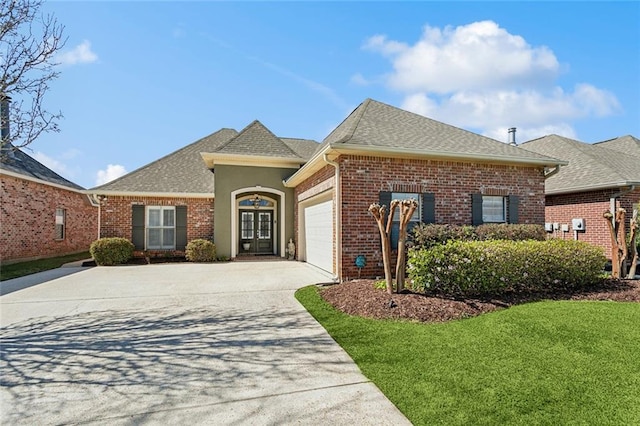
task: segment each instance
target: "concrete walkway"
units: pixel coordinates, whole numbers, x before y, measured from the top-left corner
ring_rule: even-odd
[[[0,423],[16,425],[99,424],[120,425],[143,424],[263,425],[298,424],[352,424],[401,425],[410,423],[358,369],[355,364],[293,297],[295,289],[310,284],[329,281],[329,277],[308,265],[296,262],[233,262],[221,264],[166,264],[87,269],[0,296]]]

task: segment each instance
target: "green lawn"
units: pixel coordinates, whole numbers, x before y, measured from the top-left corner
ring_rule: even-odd
[[[640,303],[565,301],[531,303],[469,319],[440,324],[422,324],[406,322],[373,320],[348,316],[334,309],[319,297],[317,287],[306,287],[296,292],[296,297],[350,355],[369,379],[416,425],[444,424],[449,425],[507,424],[548,425],[584,424],[595,425],[640,425]]]
[[[19,277],[24,276],[43,271],[58,268],[64,264],[78,260],[88,259],[92,258],[89,252],[84,252],[75,254],[63,256],[17,263],[6,265],[0,265],[0,281],[6,280]]]

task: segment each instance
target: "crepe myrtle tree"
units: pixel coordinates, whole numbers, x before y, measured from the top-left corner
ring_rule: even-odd
[[[370,205],[368,211],[373,216],[377,223],[381,239],[386,290],[389,294],[393,294],[393,281],[391,263],[391,255],[390,238],[394,215],[397,208],[400,207],[400,212],[398,249],[398,253],[396,267],[396,291],[399,292],[404,288],[406,265],[405,245],[407,236],[407,226],[418,205],[415,199],[409,200],[392,200],[390,204],[388,215],[386,215],[386,206],[375,203]]]
[[[611,241],[611,246],[612,278],[624,278],[633,279],[635,275],[638,258],[637,243],[639,223],[638,215],[638,211],[634,210],[633,214],[629,222],[630,230],[628,242],[625,226],[625,220],[626,210],[622,208],[618,208],[614,214],[609,209],[602,214],[607,223],[609,230]]]
[[[43,0],[0,0],[0,70],[2,74],[0,84],[0,93],[2,140],[2,156],[11,149],[24,147],[30,144],[44,132],[59,131],[57,123],[62,116],[60,112],[54,113],[47,110],[44,104],[44,98],[49,89],[49,84],[59,76],[56,59],[58,51],[63,48],[66,40],[63,36],[64,26],[60,25],[53,15],[46,15],[41,12]]]

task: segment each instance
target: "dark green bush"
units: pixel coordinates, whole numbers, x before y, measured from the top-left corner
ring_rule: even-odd
[[[429,248],[439,244],[443,244],[449,241],[471,241],[476,239],[475,236],[474,227],[470,226],[464,226],[440,224],[419,224],[414,227],[411,232],[411,237],[415,248]]]
[[[466,225],[421,224],[414,227],[410,234],[415,248],[429,248],[439,244],[443,244],[449,241],[463,241],[506,240],[533,240],[544,241],[546,238],[546,233],[543,226],[530,224],[486,224],[475,227]]]
[[[186,251],[185,255],[187,260],[193,262],[212,262],[216,260],[216,249],[214,244],[210,241],[203,239],[196,239],[191,241],[190,241],[186,247]]]
[[[546,240],[546,232],[542,225],[526,224],[483,224],[475,228],[475,232],[477,239],[482,241],[489,240],[510,240],[514,241],[529,240],[533,240],[542,241]]]
[[[120,264],[124,264],[132,258],[134,250],[134,245],[128,240],[124,238],[113,237],[111,238],[103,238],[93,242],[90,247],[90,253],[97,265],[104,266],[108,266]]]
[[[597,283],[601,276],[606,260],[602,249],[583,242],[570,240],[526,241],[515,241],[498,240],[494,241],[452,241],[442,245],[436,245],[429,249],[411,249],[408,258],[408,275],[412,282],[413,289],[417,291],[431,291],[448,294],[469,295],[496,294],[508,291],[548,291],[581,288]]]

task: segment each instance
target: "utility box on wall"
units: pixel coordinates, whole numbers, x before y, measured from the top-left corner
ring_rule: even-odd
[[[573,219],[572,220],[572,229],[575,231],[585,231],[585,222],[583,218],[575,218]]]

